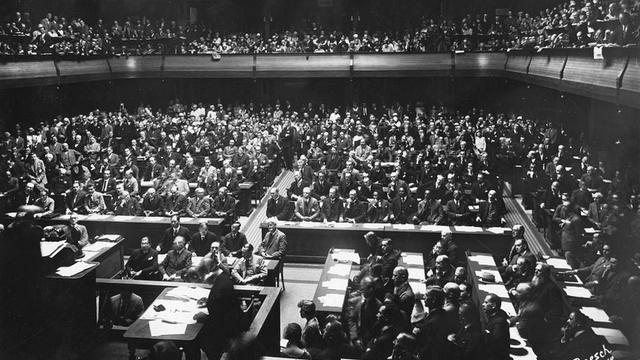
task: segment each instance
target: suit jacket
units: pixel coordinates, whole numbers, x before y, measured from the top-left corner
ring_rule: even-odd
[[[103,195],[97,191],[95,191],[91,194],[87,194],[84,199],[84,213],[89,213],[93,212],[102,213],[106,210],[106,206]]]
[[[469,217],[470,215],[468,204],[463,199],[459,200],[457,204],[456,201],[452,199],[447,202],[447,214],[449,221],[451,225],[469,225],[470,221]]]
[[[414,307],[415,297],[414,293],[411,287],[407,281],[405,283],[399,286],[394,288],[394,295],[398,295],[398,303],[400,310],[402,310],[409,316],[410,316]]]
[[[294,213],[297,219],[301,219],[301,216],[311,216],[313,220],[318,220],[320,216],[320,211],[318,202],[314,197],[309,197],[308,204],[305,208],[305,202],[304,204],[305,199],[303,197],[299,197],[295,204],[295,208]]]
[[[287,191],[288,194],[287,194],[289,198],[293,198],[292,197],[291,195],[295,195],[301,197],[302,195],[303,188],[310,186],[308,185],[310,184],[303,179],[299,183],[295,181],[292,183]]]
[[[87,228],[84,225],[76,224],[74,232],[72,230],[70,225],[66,226],[63,228],[66,236],[67,242],[75,246],[79,249],[83,247],[89,243],[88,239],[89,239]]]
[[[195,252],[197,256],[203,256],[208,253],[211,249],[211,245],[214,241],[218,241],[218,236],[214,233],[208,230],[204,235],[204,239],[200,232],[192,234],[187,244],[187,248],[192,252]]]
[[[141,211],[151,211],[150,215],[161,216],[163,215],[164,204],[161,196],[155,195],[153,198],[146,196],[143,198]]]
[[[136,216],[140,213],[140,207],[138,201],[132,198],[130,198],[125,201],[119,200],[115,203],[114,210],[115,215],[119,215]]]
[[[159,244],[153,244],[153,246],[160,245],[161,249],[160,252],[165,253],[171,249],[173,241],[176,236],[181,236],[185,238],[185,241],[190,239],[190,232],[184,225],[180,225],[177,231],[174,231],[173,226],[166,229],[161,240]]]
[[[181,216],[186,215],[186,209],[188,205],[188,201],[187,197],[179,193],[169,195],[164,203],[164,209],[165,213],[172,212]]]
[[[334,222],[339,221],[339,219],[342,215],[344,211],[344,204],[343,200],[337,197],[332,202],[330,197],[326,197],[322,203],[322,208],[321,212],[322,214],[322,218],[327,221]]]
[[[143,253],[141,249],[135,249],[127,262],[125,268],[134,271],[143,271],[139,279],[143,279],[158,271],[158,253],[155,249],[151,248],[147,253]]]
[[[487,360],[504,360],[509,358],[510,340],[509,325],[508,321],[509,317],[505,311],[499,308],[495,313],[487,316],[487,320],[485,326],[485,355],[487,356]]]
[[[409,195],[406,198],[404,202],[399,196],[395,197],[391,203],[391,211],[395,218],[395,222],[400,223],[410,223],[417,212],[417,201]]]
[[[84,208],[84,204],[86,193],[80,189],[77,194],[70,191],[66,192],[65,201],[65,205],[67,209],[73,212],[78,212],[83,213],[84,211],[83,206]]]
[[[325,179],[321,184],[319,181],[314,182],[311,187],[311,193],[316,199],[320,199],[320,197],[324,196],[328,196],[330,188],[332,186],[330,182]]]
[[[267,270],[262,257],[254,254],[249,260],[242,258],[237,261],[231,272],[232,277],[238,282],[242,280],[247,280],[249,284],[258,285],[267,275]]]
[[[444,211],[441,205],[439,200],[434,199],[429,201],[423,200],[418,203],[418,210],[416,215],[420,224],[431,225],[441,225],[443,221],[444,217]]]
[[[587,216],[589,220],[598,226],[603,223],[604,219],[605,219],[606,213],[602,208],[602,204],[596,204],[596,202],[593,202],[589,204],[588,210],[588,214]]]
[[[236,236],[231,232],[222,237],[221,249],[220,249],[224,255],[228,256],[230,253],[238,251],[247,243],[247,239],[244,233],[238,232]]]
[[[367,214],[367,218],[369,222],[374,223],[380,223],[388,221],[388,217],[390,213],[390,204],[386,199],[382,199],[376,202],[370,202],[368,205]]]
[[[479,211],[478,215],[481,220],[481,225],[487,227],[496,227],[501,225],[501,221],[502,217],[506,212],[501,199],[496,199],[495,202],[490,204],[488,201],[484,201],[480,202],[479,207]]]
[[[197,197],[189,198],[189,203],[186,210],[187,214],[191,217],[203,217],[207,217],[210,212],[210,199],[206,197],[199,199]]]
[[[281,231],[276,229],[275,233],[267,232],[263,240],[259,246],[256,252],[260,254],[264,251],[266,254],[265,258],[270,259],[282,259],[286,256],[287,248],[287,244],[286,235]]]
[[[144,179],[148,181],[152,180],[159,177],[162,173],[164,169],[163,165],[156,163],[156,164],[152,166],[148,166],[145,171]]]
[[[116,193],[116,181],[115,179],[110,177],[111,178],[104,180],[106,179],[102,178],[97,182],[96,186],[96,190],[104,194],[110,194],[112,195]]]
[[[141,316],[145,309],[142,298],[136,294],[132,292],[129,302],[125,303],[119,294],[110,297],[107,316],[115,325],[126,326],[130,325]]]
[[[423,359],[432,359],[439,360],[448,358],[448,344],[446,339],[448,335],[448,330],[446,326],[442,326],[446,320],[446,315],[444,310],[440,308],[430,311],[424,320],[417,324],[418,333],[416,337],[420,346],[419,352]]]
[[[384,326],[370,341],[367,345],[367,348],[365,352],[362,356],[362,360],[368,360],[387,359],[392,354],[394,346],[394,342],[400,330],[396,325],[392,325],[390,326]],[[376,325],[376,329],[380,327],[380,325]]]
[[[166,255],[163,261],[159,266],[159,271],[163,274],[172,275],[176,274],[178,276],[182,277],[192,265],[192,254],[189,250],[185,249],[180,253],[172,249]]]
[[[361,223],[365,221],[366,215],[366,206],[357,199],[353,201],[346,200],[344,204],[344,209],[343,216],[345,220],[353,219],[357,223]]]
[[[374,325],[376,322],[376,318],[378,311],[382,304],[377,298],[365,299],[362,295],[353,300],[348,313],[347,322],[350,338],[353,340],[359,339],[366,344],[372,339],[375,334],[374,331]]]
[[[288,213],[287,209],[288,205],[288,199],[282,196],[278,196],[277,201],[272,198],[268,199],[266,212],[267,218],[275,217],[279,220],[285,220],[286,214]]]
[[[230,195],[227,195],[223,197],[219,195],[213,200],[211,208],[212,212],[224,212],[228,214],[226,215],[231,215],[235,210],[236,205],[235,202],[236,202],[235,198]]]
[[[570,222],[562,227],[561,241],[562,249],[564,251],[577,251],[581,249],[581,246],[584,241],[582,237],[584,230],[584,226],[579,216],[572,214],[569,218],[565,219]]]

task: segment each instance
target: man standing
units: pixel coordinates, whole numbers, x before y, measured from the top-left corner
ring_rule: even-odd
[[[397,266],[393,271],[392,279],[394,285],[393,294],[398,296],[398,306],[407,316],[411,315],[414,305],[415,299],[414,293],[408,281],[408,270],[401,266]]]
[[[162,262],[159,266],[159,270],[162,275],[162,280],[175,281],[180,281],[182,277],[192,266],[192,253],[185,248],[185,238],[182,236],[177,236],[173,242],[173,249],[168,252]]]
[[[509,358],[510,339],[508,317],[507,313],[501,309],[501,298],[494,294],[488,294],[485,298],[482,307],[487,319],[485,327],[485,342],[486,346],[485,353],[488,360],[503,360]]]
[[[407,194],[407,188],[403,186],[398,188],[397,195],[393,200],[391,204],[391,220],[396,223],[405,224],[410,222],[413,218],[417,212],[417,201],[413,198]]]
[[[277,224],[273,221],[268,222],[268,223],[268,228],[269,230],[265,236],[262,242],[257,249],[256,253],[266,259],[275,259],[282,260],[286,256],[287,246],[286,234],[277,229]]]
[[[125,268],[130,277],[134,279],[145,280],[161,280],[161,275],[158,271],[158,252],[150,246],[149,238],[145,236],[141,239],[140,248],[133,251],[133,252],[126,264]]]
[[[171,217],[171,226],[165,230],[163,237],[160,242],[156,246],[156,250],[160,253],[165,253],[169,250],[172,243],[176,237],[180,236],[186,239],[190,239],[190,231],[186,227],[182,227],[180,223],[180,218],[177,214]]]

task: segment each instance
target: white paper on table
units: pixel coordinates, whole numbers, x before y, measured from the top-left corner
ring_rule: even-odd
[[[328,307],[342,307],[344,302],[344,295],[336,294],[327,294],[318,298],[322,305]]]
[[[395,229],[408,230],[412,230],[416,228],[415,225],[409,224],[394,224],[393,227]]]
[[[181,323],[175,324],[167,323],[161,320],[149,321],[150,335],[154,337],[156,336],[184,334],[186,331],[187,324]]]
[[[410,265],[424,265],[423,259],[422,255],[406,255],[402,257],[402,258],[405,264]]]
[[[198,300],[202,298],[207,298],[210,291],[207,289],[199,287],[192,288],[184,286],[179,286],[167,292],[166,295],[177,298],[185,298],[189,299]]]
[[[552,266],[557,269],[570,270],[571,270],[571,268],[565,259],[561,258],[550,258],[546,260],[546,263]]]
[[[81,261],[70,266],[58,268],[56,272],[58,275],[68,277],[73,276],[80,273],[81,272],[94,266],[93,264],[89,264]]]
[[[330,267],[327,273],[329,274],[343,276],[347,276],[350,274],[351,270],[351,264],[346,264],[338,263]]]
[[[465,232],[476,232],[480,230],[479,228],[472,226],[454,226],[454,231]]]
[[[106,248],[111,248],[114,244],[110,242],[104,241],[96,241],[95,243],[86,245],[86,246],[81,249],[84,251],[91,251],[98,252]]]
[[[364,228],[371,229],[383,229],[384,227],[384,225],[383,224],[371,223],[364,223],[366,224],[362,224],[363,229]]]
[[[410,279],[424,280],[425,278],[425,274],[423,269],[419,268],[407,268],[409,280]]]
[[[605,337],[608,342],[613,345],[621,345],[628,346],[630,345],[626,337],[620,330],[616,329],[597,327],[591,327],[595,334]]]
[[[351,223],[337,222],[333,224],[334,227],[339,228],[350,228],[354,225]]]
[[[476,254],[478,255],[474,255],[468,256],[468,260],[474,261],[481,265],[486,266],[495,266],[496,264],[492,256],[488,255]]]
[[[501,298],[509,298],[509,296],[507,290],[504,285],[500,284],[491,284],[479,283],[478,285],[478,289],[486,292],[490,294],[494,294]]]
[[[592,294],[589,290],[583,287],[575,286],[566,286],[564,289],[567,295],[571,297],[578,298],[591,298]]]
[[[516,316],[517,314],[517,313],[512,303],[510,302],[502,302],[501,305],[501,309],[507,313],[510,317]]]
[[[117,241],[121,236],[122,235],[116,234],[104,234],[99,236],[99,239],[104,239],[113,242]]]
[[[498,283],[502,281],[501,275],[500,275],[499,271],[490,269],[483,269],[481,270],[476,270],[475,273],[476,277],[480,278],[482,277],[482,273],[488,273],[493,275],[495,279],[496,283]]]
[[[603,310],[599,308],[593,307],[585,306],[580,309],[582,313],[594,321],[599,322],[612,323],[609,319],[609,315]]]
[[[9,217],[14,218],[17,216],[17,212],[9,212],[5,214],[5,215]]]
[[[504,228],[498,227],[492,227],[485,229],[488,231],[495,234],[504,234]]]
[[[51,242],[40,242],[41,256],[44,257],[52,257],[56,255],[62,248],[64,248],[66,241],[62,240],[63,241]]]
[[[425,294],[426,292],[426,284],[423,283],[418,281],[410,281],[409,284],[415,294],[416,293]]]
[[[322,282],[322,286],[329,289],[334,290],[346,290],[346,289],[348,285],[348,279],[344,278],[332,278],[331,280],[325,281]]]
[[[588,234],[594,234],[600,231],[598,231],[591,227],[592,228],[584,228],[585,233]]]
[[[341,262],[354,262],[352,263],[360,264],[360,257],[358,253],[352,252],[339,252],[341,251],[335,252],[335,250],[332,254],[334,260]]]
[[[288,346],[289,342],[289,340],[285,339],[280,339],[280,347],[282,348],[286,348]]]

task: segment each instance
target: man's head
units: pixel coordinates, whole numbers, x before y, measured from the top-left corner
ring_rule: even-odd
[[[435,267],[437,271],[442,272],[446,271],[447,269],[450,265],[450,260],[448,256],[446,255],[438,255],[436,258]]]
[[[206,221],[201,221],[200,220],[198,229],[201,234],[205,234],[208,230],[208,226]]]
[[[214,241],[211,243],[210,250],[212,254],[216,254],[219,252],[220,248],[220,242],[218,241]]]
[[[270,194],[271,198],[276,199],[278,198],[279,194],[279,190],[276,188],[271,188],[270,190]]]
[[[195,189],[195,194],[198,199],[203,199],[205,197],[206,193],[204,189],[200,187],[199,187]]]
[[[76,225],[78,222],[78,214],[76,213],[71,213],[69,219],[69,223],[72,225]]]
[[[393,249],[392,239],[386,238],[381,241],[381,249],[383,254],[390,254]]]
[[[401,266],[397,266],[393,271],[392,279],[394,283],[395,286],[399,286],[405,283],[408,279],[408,270],[405,268]]]
[[[520,254],[524,253],[528,248],[528,246],[524,239],[516,239],[514,243],[514,248],[517,253]]]
[[[362,295],[366,298],[370,298],[374,296],[375,294],[375,287],[373,279],[369,276],[366,276],[361,280],[360,285],[362,291]]]
[[[353,189],[349,191],[349,199],[353,201],[355,201],[357,198],[357,193],[355,189]]]
[[[461,284],[467,281],[467,275],[466,268],[464,267],[458,267],[455,269],[454,276],[454,280],[457,284]]]
[[[177,215],[173,215],[170,220],[171,224],[171,226],[174,228],[178,228],[176,227],[180,226],[180,217]]]
[[[512,228],[512,237],[515,239],[523,238],[524,236],[524,226],[520,224],[515,224]]]
[[[329,189],[329,197],[332,199],[336,199],[337,197],[337,187],[334,186]]]
[[[231,226],[231,232],[234,233],[238,233],[241,226],[241,224],[240,223],[236,221]]]
[[[176,251],[180,251],[184,249],[185,245],[185,238],[182,236],[176,236],[173,242],[173,247]]]
[[[48,194],[47,190],[45,189],[41,189],[39,193],[41,199],[43,199],[43,200],[47,198]]]
[[[312,190],[308,187],[304,187],[303,190],[302,194],[305,199],[309,199],[311,191]]]
[[[310,300],[302,300],[296,305],[299,307],[300,311],[300,316],[305,319],[312,319],[316,314],[316,307],[314,302]]]
[[[147,238],[146,236],[141,238],[141,244],[140,242],[141,249],[146,252],[147,251],[151,248],[150,242],[148,236]]]
[[[495,294],[488,294],[484,299],[482,306],[483,309],[486,314],[492,314],[498,310],[501,306],[501,298]]]
[[[275,233],[277,229],[277,225],[275,221],[268,221],[267,223],[269,231],[269,232],[274,233]]]
[[[447,229],[446,230],[442,230],[441,235],[441,242],[444,244],[448,244],[452,239],[453,234],[452,234],[451,230]]]
[[[439,286],[432,286],[427,289],[425,296],[425,303],[430,310],[441,308],[444,304],[445,299],[444,292]]]
[[[245,259],[249,259],[252,256],[254,248],[252,244],[248,243],[244,245],[241,250],[242,254],[242,255]]]

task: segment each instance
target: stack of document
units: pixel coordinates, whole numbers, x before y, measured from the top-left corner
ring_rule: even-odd
[[[344,295],[336,294],[327,294],[318,298],[322,305],[326,307],[342,307],[344,302]]]
[[[348,285],[348,279],[344,278],[332,278],[330,279],[322,282],[322,287],[324,287],[333,290],[346,290]]]
[[[210,290],[205,288],[197,287],[193,287],[179,286],[167,292],[167,296],[176,298],[185,299],[198,300],[202,298],[207,298],[209,294]]]
[[[358,253],[354,252],[346,252],[334,251],[332,254],[334,260],[338,261],[339,262],[352,262],[358,264],[360,264],[360,257]]]
[[[56,272],[59,276],[69,277],[74,276],[94,266],[94,264],[91,264],[80,261],[70,266],[63,267],[59,267]]]
[[[62,240],[63,241],[51,242],[40,242],[41,256],[44,257],[48,257],[52,258],[56,255],[65,247],[66,241]]]
[[[424,263],[422,255],[406,255],[402,257],[402,258],[405,264],[410,265],[424,265]]]
[[[477,254],[479,255],[472,255],[467,258],[470,260],[476,262],[481,265],[486,266],[495,266],[496,264],[492,256],[488,255],[483,255]]]
[[[327,272],[328,274],[342,276],[347,276],[350,274],[351,270],[351,265],[349,264],[345,264],[339,263],[332,266],[331,266]]]

